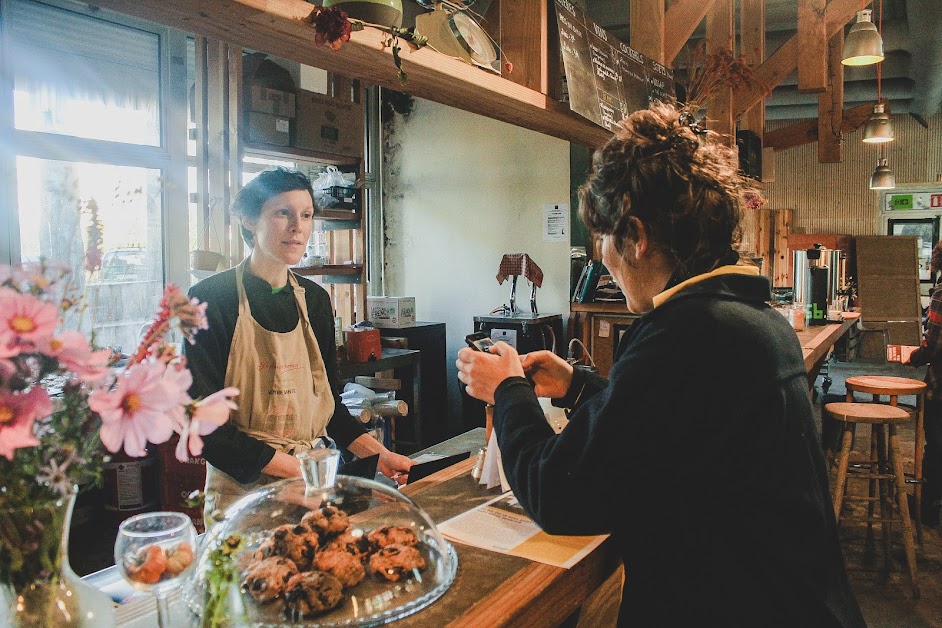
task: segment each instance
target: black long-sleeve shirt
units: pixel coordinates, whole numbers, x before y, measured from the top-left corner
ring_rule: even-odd
[[[194,399],[206,396],[223,388],[226,370],[239,309],[235,269],[229,269],[199,282],[190,289],[189,295],[207,303],[208,330],[202,330],[195,336],[195,344],[184,343],[184,350],[193,378],[190,394]],[[332,309],[329,296],[325,290],[312,281],[298,276],[299,285],[304,288],[309,320],[318,343],[335,400],[335,411],[327,427],[328,434],[342,449],[366,432],[341,402]],[[276,451],[273,447],[244,433],[231,420],[206,437],[203,455],[209,463],[243,483],[255,482]],[[293,291],[286,289],[273,294],[271,285],[247,271],[243,274],[243,282],[253,317],[264,329],[280,333],[289,332],[297,326],[299,316]]]
[[[817,438],[801,350],[793,329],[765,303],[771,296],[765,278],[726,274],[690,285],[635,322],[622,341],[608,380],[576,370],[564,404],[574,408],[567,427],[557,436],[547,424],[533,390],[524,378],[508,378],[497,388],[494,424],[507,478],[522,506],[549,533],[582,535],[608,532],[621,553],[628,574],[618,625],[801,626],[864,626],[845,573],[821,447]]]

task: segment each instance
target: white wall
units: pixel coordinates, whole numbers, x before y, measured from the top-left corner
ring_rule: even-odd
[[[543,204],[569,202],[569,142],[417,98],[413,113],[386,126],[384,154],[386,295],[416,296],[417,319],[446,323],[449,378],[449,404],[453,416],[450,427],[457,427],[460,394],[454,361],[465,335],[473,331],[473,316],[486,314],[509,300],[510,282],[499,285],[495,279],[503,253],[528,253],[544,271],[543,287],[537,290],[537,302],[541,313],[561,313],[566,320],[569,302],[569,243],[543,242]],[[528,309],[529,285],[522,278],[518,283],[518,306]]]

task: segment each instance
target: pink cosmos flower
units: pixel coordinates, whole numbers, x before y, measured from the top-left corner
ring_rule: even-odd
[[[0,340],[5,340],[8,348],[13,344],[24,345],[33,345],[46,340],[53,335],[58,323],[58,314],[56,306],[51,303],[42,301],[32,295],[26,294],[21,294],[9,289],[0,289]],[[9,341],[11,335],[13,340]]]
[[[97,389],[90,394],[88,402],[89,408],[101,416],[100,438],[108,450],[114,453],[123,448],[128,455],[138,457],[146,455],[146,443],[163,443],[172,435],[173,427],[170,416],[174,406],[179,405],[179,398],[168,393],[168,388],[164,382],[165,366],[158,363],[145,362],[132,365],[118,378],[113,390]]]
[[[39,441],[33,433],[33,424],[36,419],[45,417],[51,414],[53,410],[52,402],[43,387],[35,386],[27,393],[13,393],[4,389],[0,389],[0,455],[4,456],[9,460],[13,460],[15,449],[39,445]]]
[[[183,426],[175,453],[178,460],[186,462],[189,455],[196,456],[202,455],[203,441],[201,437],[211,433],[228,420],[231,411],[237,409],[237,405],[231,399],[239,394],[238,388],[232,387],[227,387],[208,396],[194,405],[192,419]]]
[[[59,361],[62,366],[73,373],[83,381],[90,383],[101,379],[108,371],[108,364],[112,355],[111,350],[105,349],[93,352],[87,340],[81,332],[69,330],[43,341],[37,343],[38,350],[44,354]]]
[[[192,384],[192,374],[182,363],[177,362],[167,366],[164,372],[162,380],[166,396],[174,402],[168,413],[168,417],[174,431],[179,431],[186,419],[186,406],[193,402],[187,391]]]

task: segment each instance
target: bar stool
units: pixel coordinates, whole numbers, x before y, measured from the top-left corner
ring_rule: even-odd
[[[845,497],[850,453],[853,444],[854,424],[866,423],[871,425],[870,463],[861,473],[853,474],[855,478],[869,480],[869,494],[868,498],[845,498],[849,501],[868,501],[868,513],[866,517],[844,517],[845,520],[867,521],[867,540],[872,540],[872,523],[879,520],[881,527],[885,563],[888,571],[891,565],[890,536],[894,510],[891,500],[894,493],[899,514],[906,557],[914,598],[920,597],[917,582],[915,547],[906,496],[905,481],[902,462],[899,455],[899,440],[896,430],[897,425],[910,420],[909,412],[886,404],[837,402],[826,404],[825,409],[835,420],[843,423],[842,434],[842,445],[838,461],[836,482],[833,497],[835,517],[839,526],[842,518],[841,513]],[[879,517],[874,517],[875,495],[878,491]],[[893,480],[895,485],[891,487],[889,480]]]
[[[847,402],[852,402],[854,392],[873,395],[873,401],[880,404],[882,395],[889,396],[889,406],[898,406],[898,396],[916,395],[914,465],[913,474],[915,511],[914,516],[917,540],[921,546],[923,542],[921,522],[922,492],[922,467],[925,437],[924,430],[924,415],[925,395],[927,387],[925,382],[908,378],[885,376],[855,376],[846,379]]]

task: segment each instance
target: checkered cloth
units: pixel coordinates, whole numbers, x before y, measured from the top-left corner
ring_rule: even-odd
[[[498,273],[496,277],[499,284],[502,284],[508,277],[519,275],[524,275],[527,279],[538,287],[541,287],[543,279],[543,270],[525,253],[517,253],[513,254],[504,254],[501,260]]]

